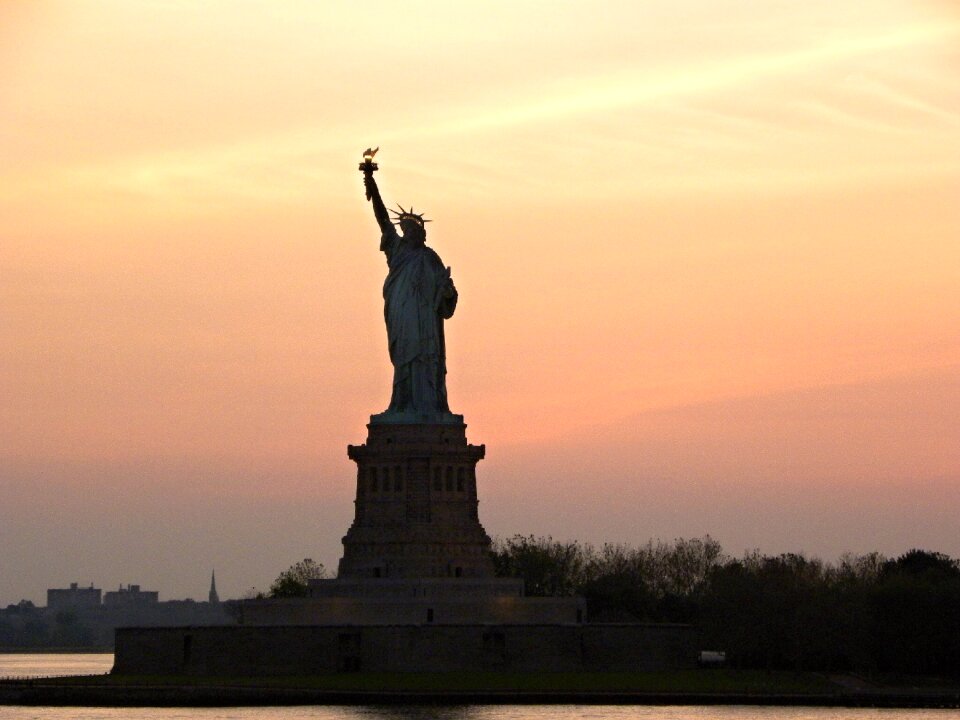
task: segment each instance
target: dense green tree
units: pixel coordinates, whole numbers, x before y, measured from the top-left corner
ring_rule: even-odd
[[[736,667],[757,667],[763,664],[762,638],[756,620],[762,588],[757,569],[760,562],[759,553],[754,553],[737,560],[733,560],[715,569],[711,575],[700,618],[704,644],[707,648],[726,651],[729,662]]]
[[[635,619],[686,622],[696,618],[699,602],[711,572],[723,559],[721,545],[709,537],[689,540],[679,539],[670,544],[659,542],[634,547],[623,544],[606,544],[599,551],[587,544],[554,541],[551,537],[517,536],[507,539],[499,539],[494,542],[492,555],[497,575],[524,578],[528,596],[557,596],[582,595],[587,599],[589,615],[596,619],[616,620]]]
[[[610,543],[598,549],[576,542],[558,542],[549,537],[518,536],[495,542],[492,555],[497,574],[524,578],[529,595],[581,595],[587,599],[589,617],[594,621],[642,620],[692,623],[699,627],[702,647],[726,651],[729,662],[743,668],[874,672],[960,676],[960,562],[940,553],[914,549],[891,561],[876,553],[843,556],[834,565],[793,553],[767,557],[755,551],[734,559],[724,555],[719,544],[710,538],[650,542],[640,546]]]
[[[308,581],[314,579],[321,579],[327,577],[327,573],[323,565],[310,559],[306,558],[281,573],[271,585],[269,591],[269,597],[274,598],[304,597],[308,596]]]
[[[884,563],[871,596],[875,643],[874,652],[879,669],[899,673],[960,675],[960,568],[957,561],[939,553],[912,550],[899,558]]]
[[[517,535],[507,539],[498,539],[493,544],[491,555],[497,576],[518,577],[525,579],[526,594],[532,596],[570,596],[576,594],[584,580],[592,549],[577,542],[558,542],[550,538]]]
[[[596,621],[650,620],[654,617],[656,600],[650,588],[643,554],[626,546],[608,544],[592,557],[588,577],[579,590],[587,602],[589,617]]]
[[[941,553],[913,549],[896,559],[887,561],[881,565],[880,574],[884,576],[903,575],[915,578],[925,578],[936,582],[941,581],[960,578],[960,561],[951,558]]]

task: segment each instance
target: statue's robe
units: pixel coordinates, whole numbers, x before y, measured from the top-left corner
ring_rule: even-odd
[[[453,315],[457,301],[456,291],[450,298],[444,296],[449,284],[449,272],[435,251],[425,245],[407,241],[396,231],[383,233],[381,247],[386,256],[389,270],[383,289],[385,319],[387,328],[390,358],[394,368],[393,390],[387,415],[402,414],[423,421],[425,417],[449,414],[445,382],[446,369],[443,322]]]

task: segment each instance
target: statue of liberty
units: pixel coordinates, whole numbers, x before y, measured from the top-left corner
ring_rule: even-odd
[[[381,230],[380,250],[386,254],[388,271],[383,290],[385,320],[388,334],[389,354],[394,369],[391,401],[387,411],[371,418],[373,422],[424,423],[445,423],[462,421],[462,417],[449,412],[445,381],[446,370],[445,357],[444,321],[453,315],[458,298],[449,267],[445,267],[437,253],[426,245],[425,218],[411,209],[390,210],[396,217],[392,220],[381,198],[373,173],[378,166],[371,161],[376,151],[367,150],[361,165],[368,200],[372,203],[375,217]]]

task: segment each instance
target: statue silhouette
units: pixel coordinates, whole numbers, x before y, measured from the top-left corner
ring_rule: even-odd
[[[437,253],[426,245],[425,218],[411,210],[392,211],[397,217],[392,221],[381,197],[372,172],[376,169],[371,154],[361,166],[368,200],[372,203],[375,217],[381,230],[380,250],[386,254],[388,271],[383,290],[385,319],[388,337],[390,358],[394,368],[392,394],[388,411],[372,417],[373,422],[410,422],[423,423],[452,422],[460,419],[449,412],[445,380],[446,375],[444,321],[453,315],[458,298],[449,267],[445,267]],[[402,233],[398,233],[394,223],[399,226]]]

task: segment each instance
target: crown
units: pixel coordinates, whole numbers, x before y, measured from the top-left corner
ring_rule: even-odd
[[[399,225],[405,221],[411,221],[416,222],[422,228],[426,222],[431,222],[431,220],[424,218],[422,214],[418,214],[414,212],[412,207],[408,210],[404,210],[398,203],[399,212],[390,208],[390,211],[396,216],[392,223]]]

